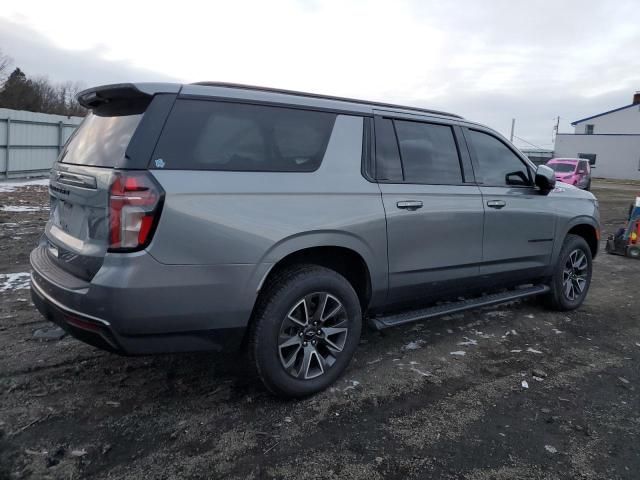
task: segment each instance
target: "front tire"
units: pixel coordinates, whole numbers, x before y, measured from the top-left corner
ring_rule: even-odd
[[[591,282],[592,272],[592,256],[590,248],[585,239],[577,235],[569,234],[565,239],[549,286],[551,290],[547,297],[548,306],[555,310],[564,311],[573,310],[579,307],[586,297]]]
[[[348,365],[359,342],[362,322],[362,315],[358,297],[351,284],[342,276],[333,270],[313,265],[302,265],[287,269],[273,279],[260,296],[254,318],[250,347],[258,374],[268,390],[281,397],[304,397],[325,389],[341,375]]]

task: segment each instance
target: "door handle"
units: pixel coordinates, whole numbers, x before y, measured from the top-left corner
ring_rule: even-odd
[[[413,201],[398,201],[396,205],[397,205],[397,208],[402,209],[410,210],[412,211],[423,207],[423,202],[421,201],[415,201],[411,200]]]
[[[506,202],[502,200],[490,200],[488,201],[487,202],[487,206],[491,208],[498,209],[500,209],[506,206]]]

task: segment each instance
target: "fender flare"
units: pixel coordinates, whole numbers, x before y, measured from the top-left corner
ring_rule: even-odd
[[[256,273],[260,276],[251,282],[259,292],[268,275],[276,264],[291,254],[311,248],[322,247],[336,247],[348,249],[359,255],[363,260],[369,272],[371,285],[372,297],[378,292],[386,292],[388,287],[387,264],[387,253],[384,251],[384,258],[380,258],[380,253],[376,254],[367,241],[349,232],[330,230],[319,230],[321,231],[303,232],[282,239],[273,245],[263,256],[260,260],[260,264],[269,265],[268,269]],[[379,267],[380,262],[384,262],[384,268]]]
[[[553,267],[556,263],[562,247],[564,240],[571,229],[579,225],[588,225],[594,228],[597,237],[599,241],[600,226],[596,219],[587,215],[582,215],[573,218],[565,223],[563,230],[559,232],[557,237],[560,241],[555,242],[552,257],[551,267]]]

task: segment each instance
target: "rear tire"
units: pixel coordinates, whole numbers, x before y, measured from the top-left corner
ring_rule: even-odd
[[[583,302],[588,292],[592,274],[592,257],[590,248],[585,239],[577,235],[569,234],[565,239],[549,285],[551,290],[546,298],[548,306],[552,309],[560,311],[566,311],[578,308]]]
[[[348,365],[358,345],[361,331],[362,317],[359,299],[351,284],[343,276],[332,270],[314,265],[298,265],[285,270],[273,279],[260,296],[254,316],[249,348],[259,376],[268,390],[281,397],[304,397],[325,389],[341,375]]]

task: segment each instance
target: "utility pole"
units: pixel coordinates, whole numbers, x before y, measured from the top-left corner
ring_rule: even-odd
[[[558,116],[556,120],[556,124],[553,130],[554,131],[554,135],[552,135],[552,143],[555,144],[555,137],[558,135],[560,116]]]
[[[514,137],[514,133],[515,123],[516,119],[514,117],[512,120],[511,129],[510,138],[510,142],[513,143]]]

